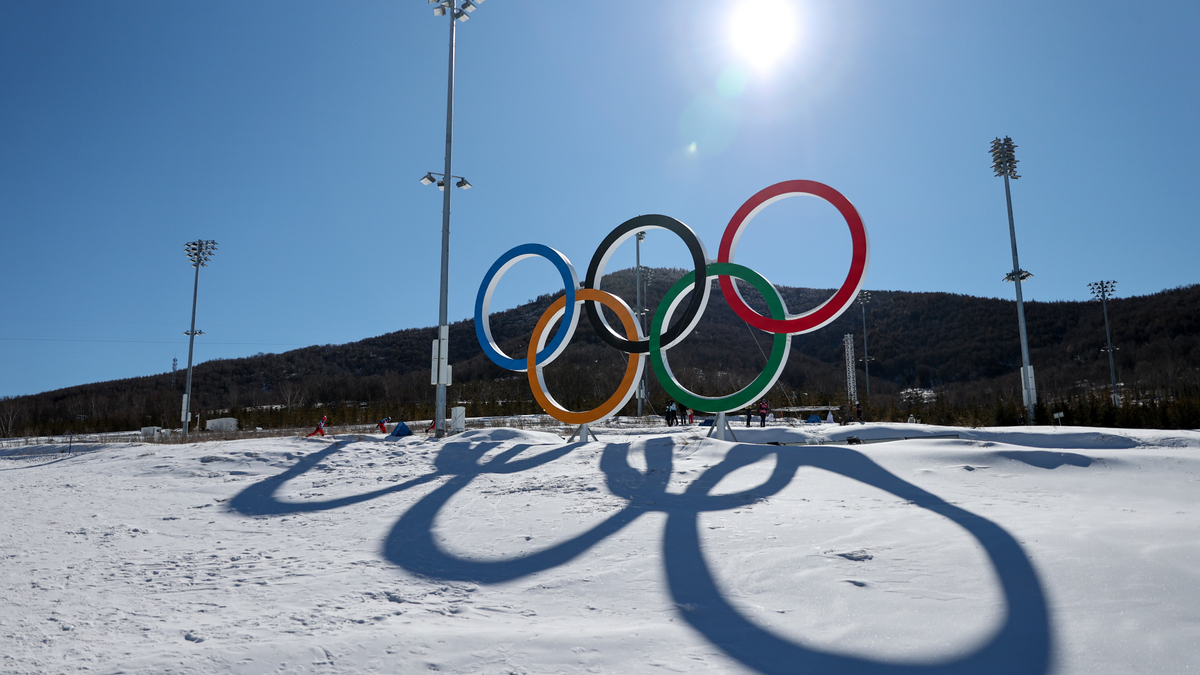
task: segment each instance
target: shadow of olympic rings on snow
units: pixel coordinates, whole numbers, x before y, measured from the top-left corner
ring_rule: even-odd
[[[684,620],[729,656],[762,673],[905,675],[1047,673],[1051,660],[1051,633],[1045,595],[1033,567],[1018,542],[999,525],[967,511],[897,477],[854,449],[830,446],[787,448],[741,445],[733,447],[723,461],[707,469],[679,495],[666,492],[672,471],[672,445],[663,439],[645,444],[646,473],[629,464],[629,444],[611,445],[602,453],[600,465],[610,492],[627,501],[626,506],[586,532],[542,551],[506,560],[482,562],[449,554],[432,535],[436,516],[449,500],[482,473],[518,473],[558,459],[579,446],[570,444],[525,459],[514,459],[532,445],[517,445],[482,463],[478,462],[494,443],[445,442],[435,461],[436,472],[381,490],[319,503],[279,503],[273,496],[284,483],[302,474],[339,449],[338,445],[306,457],[290,470],[248,488],[229,502],[232,509],[246,515],[275,515],[326,510],[383,496],[445,477],[445,483],[423,497],[400,517],[383,544],[385,558],[408,571],[434,579],[469,581],[488,584],[513,580],[567,563],[646,513],[661,512],[667,516],[662,547],[663,564],[669,590]],[[978,541],[994,567],[1008,609],[1004,622],[987,644],[964,656],[930,663],[895,663],[811,649],[785,639],[745,617],[723,597],[701,550],[699,513],[734,509],[783,490],[803,466],[825,470],[867,484],[953,521]],[[754,488],[733,494],[709,495],[724,476],[774,454],[776,466],[767,481]]]
[[[351,441],[338,441],[323,450],[307,455],[286,471],[252,485],[231,499],[228,506],[232,510],[245,516],[286,515],[335,509],[367,501],[434,481],[442,477],[468,475],[472,477],[481,473],[512,473],[527,470],[566,455],[578,445],[564,446],[534,457],[510,462],[510,459],[535,446],[527,444],[517,445],[498,455],[482,467],[477,461],[492,447],[488,445],[473,445],[460,443],[445,443],[435,459],[435,471],[401,483],[377,490],[336,499],[320,501],[290,502],[277,500],[276,494],[285,484],[310,471],[328,457],[343,449]]]

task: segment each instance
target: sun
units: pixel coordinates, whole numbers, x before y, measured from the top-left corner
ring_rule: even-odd
[[[787,0],[742,0],[734,8],[729,17],[728,25],[730,46],[739,59],[752,69],[764,74],[769,72],[794,49],[799,31],[799,18],[795,5]]]

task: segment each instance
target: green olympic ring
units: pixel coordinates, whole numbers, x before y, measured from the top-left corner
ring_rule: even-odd
[[[684,293],[695,286],[695,271],[690,271],[668,290],[654,316],[649,335],[649,352],[653,368],[658,381],[671,398],[690,408],[711,412],[725,412],[738,410],[763,397],[771,388],[782,374],[790,347],[791,334],[775,332],[772,350],[766,367],[753,382],[737,392],[721,397],[706,397],[693,393],[682,386],[671,371],[665,352],[661,345],[662,327],[668,324],[676,308],[682,301]],[[705,283],[716,277],[726,275],[748,281],[766,300],[772,318],[779,320],[788,316],[783,298],[770,282],[754,270],[735,263],[714,262],[707,265]]]

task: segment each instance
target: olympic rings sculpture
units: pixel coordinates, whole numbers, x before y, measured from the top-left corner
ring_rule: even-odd
[[[599,422],[618,412],[633,396],[649,356],[654,373],[669,395],[687,407],[708,412],[733,412],[759,399],[776,383],[785,366],[792,336],[815,331],[835,320],[851,305],[861,288],[869,263],[869,241],[862,219],[850,201],[833,188],[815,181],[794,180],[777,183],[757,192],[737,210],[724,231],[716,261],[709,258],[703,243],[690,227],[666,215],[643,215],[627,220],[607,235],[593,256],[582,285],[570,260],[554,248],[534,243],[519,245],[501,255],[486,273],[478,291],[475,312],[476,338],[487,357],[501,367],[516,372],[526,372],[536,401],[551,417],[572,425]],[[778,200],[805,194],[833,204],[848,225],[852,244],[851,266],[846,278],[833,296],[815,308],[796,315],[790,314],[780,293],[762,275],[732,261],[742,234],[757,214]],[[751,326],[775,335],[766,369],[745,388],[726,396],[708,397],[691,392],[680,383],[671,371],[666,352],[692,333],[709,302],[711,281],[714,277],[733,312]],[[649,334],[644,336],[635,315],[623,300],[598,288],[612,252],[636,233],[657,228],[675,233],[687,246],[695,268],[670,288],[653,315]],[[607,401],[590,411],[574,412],[561,407],[549,393],[542,373],[568,346],[580,319],[580,304],[591,325],[606,343],[630,355],[621,385]],[[524,360],[506,355],[493,338],[489,320],[492,295],[504,274],[517,262],[531,257],[547,258],[559,271],[565,291],[543,314],[534,329]],[[767,302],[769,316],[760,315],[744,300],[733,279],[742,279],[755,288]],[[599,309],[602,304],[619,316],[624,333],[617,333]],[[561,318],[561,325],[551,339],[547,330]],[[671,321],[686,299],[677,321]]]

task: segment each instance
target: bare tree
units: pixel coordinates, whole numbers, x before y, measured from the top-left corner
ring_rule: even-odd
[[[7,438],[14,436],[16,422],[23,410],[15,397],[6,396],[0,398],[0,435]]]
[[[290,411],[293,407],[303,405],[305,398],[304,390],[291,382],[286,382],[277,388],[277,390],[283,399],[286,409]]]

